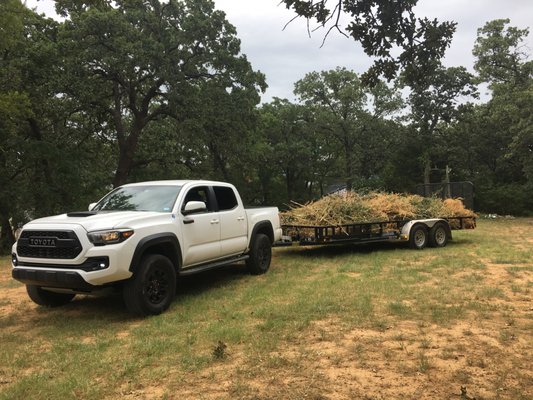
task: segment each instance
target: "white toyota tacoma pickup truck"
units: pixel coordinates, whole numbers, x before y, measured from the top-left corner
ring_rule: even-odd
[[[89,211],[75,212],[35,220],[26,224],[18,234],[18,238],[12,249],[13,278],[25,284],[30,298],[39,305],[57,306],[70,302],[78,292],[86,294],[110,287],[121,289],[127,307],[131,312],[141,315],[158,314],[168,308],[175,295],[177,278],[239,261],[245,261],[251,274],[264,274],[270,266],[272,243],[281,239],[282,234],[277,207],[245,209],[235,186],[227,183],[208,181],[176,181],[136,182],[118,187],[89,207]]]

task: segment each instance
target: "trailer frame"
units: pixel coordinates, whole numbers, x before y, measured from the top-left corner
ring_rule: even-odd
[[[424,248],[430,241],[431,235],[436,235],[436,225],[444,228],[446,232],[446,239],[443,243],[439,242],[438,247],[446,246],[448,240],[452,239],[451,230],[474,229],[476,222],[475,217],[442,217],[440,218],[394,220],[370,222],[358,222],[335,225],[308,225],[282,224],[283,233],[296,231],[296,235],[284,235],[281,243],[275,245],[292,245],[293,241],[305,246],[349,243],[396,242],[411,242],[415,240],[412,235],[414,231],[421,231],[420,235],[425,235],[424,242],[419,245],[413,245],[414,248]],[[314,231],[314,235],[300,235],[301,230]],[[470,224],[466,224],[466,220],[470,220]]]

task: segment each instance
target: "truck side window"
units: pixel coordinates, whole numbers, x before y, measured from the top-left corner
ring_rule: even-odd
[[[228,187],[220,186],[213,186],[218,205],[220,211],[230,210],[236,207],[238,203],[234,192],[232,188]]]
[[[182,208],[190,201],[200,201],[205,203],[207,207],[208,211],[213,211],[213,206],[211,203],[207,187],[195,187],[190,189],[185,197]]]

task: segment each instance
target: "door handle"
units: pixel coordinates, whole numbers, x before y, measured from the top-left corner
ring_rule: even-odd
[[[239,221],[244,221],[244,217],[241,216],[236,219]]]
[[[211,220],[210,223],[213,224],[218,224],[219,222],[219,220],[217,219],[213,219],[215,220]]]
[[[194,219],[190,218],[184,218],[183,221],[184,224],[189,224],[194,223]]]

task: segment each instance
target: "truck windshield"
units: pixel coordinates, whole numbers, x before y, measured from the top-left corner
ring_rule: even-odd
[[[181,186],[172,185],[162,186],[146,185],[148,186],[140,186],[120,187],[111,192],[102,199],[92,210],[97,211],[144,211],[171,212],[177,197],[181,189]]]

